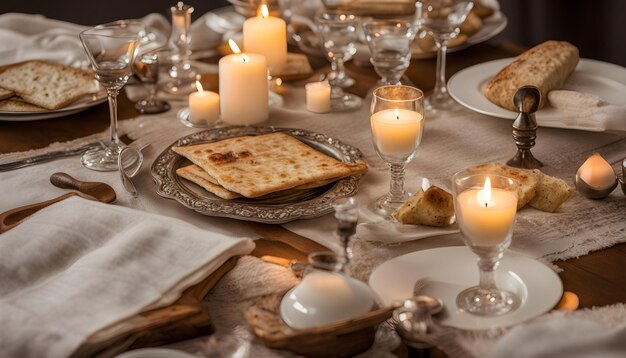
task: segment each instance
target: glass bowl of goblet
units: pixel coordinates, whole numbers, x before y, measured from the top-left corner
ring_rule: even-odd
[[[496,270],[505,250],[510,246],[517,207],[518,194],[517,190],[518,186],[516,181],[504,176],[485,174],[476,174],[464,171],[455,174],[452,179],[452,183],[456,218],[466,245],[478,256],[478,264],[480,276],[479,285],[465,289],[457,297],[457,304],[458,308],[469,313],[481,316],[497,316],[513,311],[520,305],[520,299],[513,293],[496,286]]]
[[[396,85],[400,84],[400,79],[408,67],[411,59],[410,44],[413,38],[414,27],[412,21],[408,20],[378,19],[370,19],[364,23],[363,27],[370,53],[370,61],[377,73],[381,78],[377,85]]]

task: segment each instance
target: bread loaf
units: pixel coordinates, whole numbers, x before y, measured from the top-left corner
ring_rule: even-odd
[[[541,95],[540,109],[545,104],[548,92],[561,88],[567,79],[577,66],[579,59],[579,50],[568,42],[550,40],[536,46],[521,54],[517,59],[497,73],[483,88],[483,93],[488,100],[499,106],[512,111],[517,112],[514,102],[514,95],[521,86],[532,85],[538,87]]]
[[[451,194],[436,186],[432,186],[424,192],[421,188],[407,200],[394,214],[395,219],[403,224],[423,225],[439,227],[447,226],[451,224],[454,213],[453,199]]]
[[[0,74],[0,87],[13,91],[27,102],[51,110],[62,108],[88,94],[98,92],[97,83],[93,75],[89,72],[67,66],[34,60],[14,65],[9,67]]]

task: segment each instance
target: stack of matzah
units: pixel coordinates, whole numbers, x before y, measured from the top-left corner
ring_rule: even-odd
[[[195,164],[177,169],[178,175],[199,185],[208,191],[224,199],[233,199],[239,197],[255,198],[290,189],[305,189],[327,184],[338,179],[362,173],[368,169],[364,162],[350,163],[341,162],[314,149],[288,134],[279,132],[255,136],[242,136],[204,144],[181,147],[173,147],[172,150],[188,159]]]
[[[31,112],[60,109],[72,103],[88,94],[97,92],[98,87],[93,75],[89,72],[63,65],[34,60],[9,66],[0,73],[0,111]]]

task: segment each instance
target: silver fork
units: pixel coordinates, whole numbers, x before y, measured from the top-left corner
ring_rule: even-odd
[[[96,147],[102,144],[99,142],[93,142],[76,148],[64,150],[55,151],[35,156],[12,162],[3,164],[0,164],[0,172],[9,171],[54,160],[59,158],[77,155],[81,154],[88,150]]]

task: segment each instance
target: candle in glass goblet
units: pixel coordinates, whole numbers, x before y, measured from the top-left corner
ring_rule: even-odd
[[[423,116],[419,113],[415,111],[404,109],[395,108],[380,111],[373,114],[371,118],[371,130],[375,146],[382,155],[393,157],[398,155],[403,156],[407,156],[415,151],[418,143],[418,139],[421,135]]]
[[[457,220],[465,236],[476,246],[488,247],[502,244],[506,238],[510,236],[514,221],[517,207],[517,197],[515,193],[505,190],[497,188],[491,188],[491,179],[487,177],[482,189],[472,188],[464,191],[457,195],[456,200],[457,212]]]

